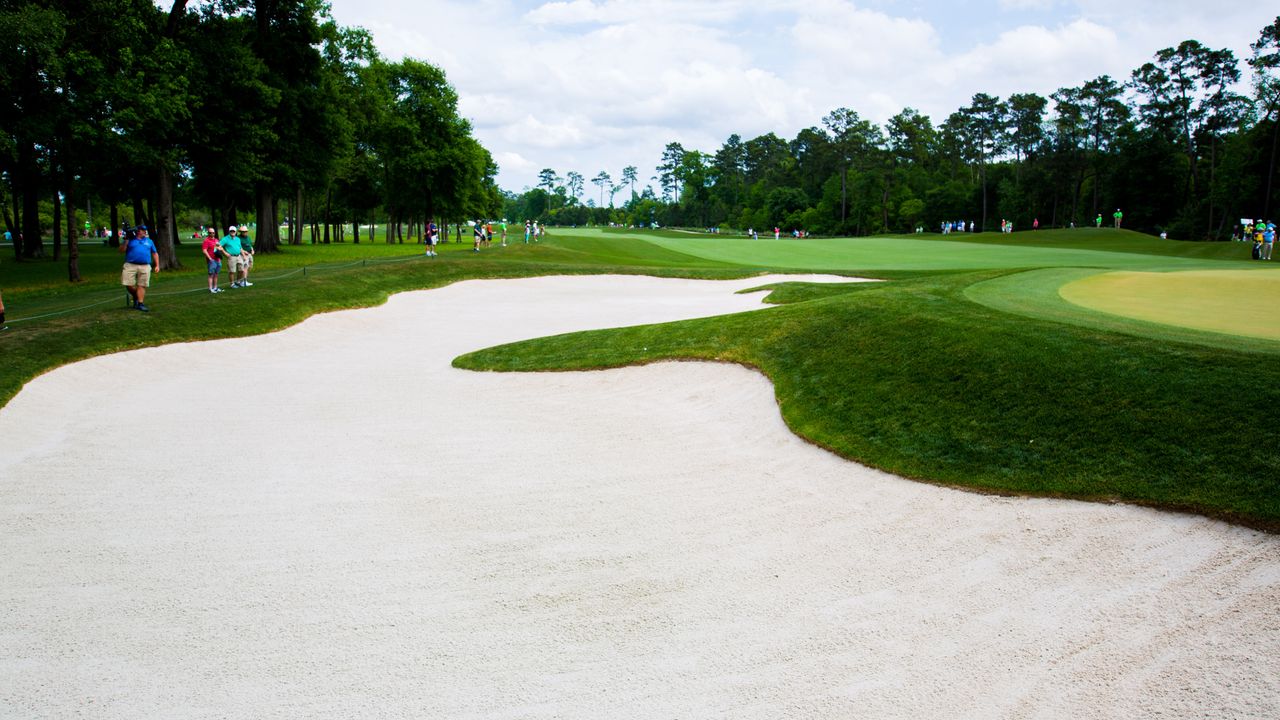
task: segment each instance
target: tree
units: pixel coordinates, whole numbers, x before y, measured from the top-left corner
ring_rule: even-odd
[[[661,162],[657,167],[659,173],[658,177],[664,198],[678,203],[680,197],[682,164],[684,159],[685,150],[679,142],[671,142],[666,145],[661,157]]]
[[[980,173],[982,193],[982,219],[983,227],[987,227],[988,209],[987,172],[987,160],[1002,151],[1006,137],[1007,108],[997,97],[982,93],[973,95],[970,106],[960,110],[965,118],[964,129],[969,135],[970,146],[976,150]]]
[[[847,175],[856,158],[868,156],[879,143],[879,130],[871,123],[860,118],[857,112],[844,108],[839,108],[829,113],[823,120],[823,124],[829,133],[841,163],[841,210],[840,219],[842,230],[847,218]]]
[[[600,188],[600,199],[598,207],[603,207],[603,197],[605,189],[608,186],[612,184],[612,179],[608,172],[602,170],[593,178],[591,182]]]
[[[631,193],[631,200],[634,201],[636,197],[635,189],[635,185],[638,179],[638,169],[633,165],[625,166],[621,176],[622,182],[630,187]]]
[[[1010,133],[1009,137],[1010,143],[1014,149],[1019,171],[1024,161],[1036,151],[1044,140],[1044,115],[1048,101],[1043,97],[1033,93],[1020,93],[1011,95],[1007,102]]]
[[[1260,121],[1271,124],[1271,141],[1262,206],[1264,217],[1270,217],[1270,209],[1276,172],[1277,150],[1280,139],[1280,119],[1276,116],[1280,108],[1280,15],[1274,22],[1262,29],[1258,40],[1251,44],[1251,56],[1248,61],[1254,72],[1254,92],[1264,111]]]
[[[552,168],[545,168],[539,172],[539,182],[538,187],[545,188],[549,198],[555,194],[556,187],[560,184],[561,180],[557,173]],[[549,204],[548,211],[553,209]]]
[[[568,171],[566,178],[566,185],[568,189],[570,197],[575,201],[579,201],[584,185],[584,175],[575,171]]]
[[[1131,84],[1143,99],[1140,108],[1144,122],[1152,129],[1171,138],[1178,137],[1188,163],[1183,200],[1188,200],[1195,195],[1199,154],[1197,142],[1205,125],[1221,121],[1214,118],[1228,112],[1237,99],[1226,89],[1239,79],[1238,64],[1231,50],[1211,50],[1195,40],[1185,40],[1176,47],[1163,49],[1155,53],[1155,62],[1148,62],[1133,72]]]

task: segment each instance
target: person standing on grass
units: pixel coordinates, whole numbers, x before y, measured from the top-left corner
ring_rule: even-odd
[[[1115,229],[1120,229],[1122,224],[1123,214],[1121,210],[1118,207],[1113,215],[1114,221],[1114,225]]]
[[[206,259],[208,276],[207,281],[209,292],[214,295],[223,291],[217,286],[221,269],[220,249],[214,228],[210,227],[207,231],[201,247],[202,253]]]
[[[501,244],[503,247],[507,247],[507,223],[505,219],[500,222]]]
[[[1095,226],[1097,229],[1101,229],[1102,219],[1102,214],[1098,213],[1095,219]]]
[[[130,305],[141,312],[150,312],[145,303],[145,296],[154,267],[154,273],[160,273],[158,250],[148,235],[148,228],[143,224],[134,229],[134,234],[121,243],[119,251],[125,254],[125,261],[122,272],[122,282],[130,297]]]
[[[2,294],[0,294],[0,331],[4,331],[9,329],[5,322],[5,307],[3,301]]]
[[[483,242],[484,232],[483,228],[479,220],[475,220],[473,226],[473,250],[478,253]]]
[[[1274,223],[1267,223],[1266,228],[1263,232],[1262,260],[1267,260],[1271,259],[1273,245],[1276,231]]]
[[[242,244],[238,234],[239,228],[233,225],[228,228],[228,232],[219,243],[226,258],[225,262],[231,282],[230,287],[235,288],[241,287],[235,277],[240,273],[241,265]]]
[[[248,279],[248,274],[254,263],[254,252],[253,241],[249,233],[249,229],[247,225],[241,225],[239,229],[239,238],[241,242],[242,249],[241,256],[241,272],[240,287],[249,287],[253,285]]]

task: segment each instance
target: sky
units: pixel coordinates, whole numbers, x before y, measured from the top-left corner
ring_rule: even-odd
[[[618,183],[624,166],[638,166],[642,186],[648,184],[667,142],[713,154],[734,132],[745,140],[771,131],[788,140],[836,108],[847,107],[878,124],[911,106],[939,123],[981,91],[1002,97],[1024,91],[1045,95],[1107,73],[1121,82],[1159,50],[1189,39],[1234,51],[1245,72],[1250,45],[1277,16],[1276,8],[1253,0],[754,0],[522,0],[330,0],[337,23],[369,29],[381,54],[392,61],[411,56],[441,66],[460,96],[459,109],[499,165],[498,184],[514,193],[537,185],[539,170],[576,171],[588,178],[583,198],[602,199],[590,180],[604,170]]]

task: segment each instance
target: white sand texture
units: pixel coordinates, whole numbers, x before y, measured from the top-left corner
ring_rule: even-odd
[[[0,414],[0,717],[9,718],[1280,718],[1280,543],[1277,537],[1200,518],[1125,506],[983,496],[907,481],[842,460],[795,437],[783,424],[768,379],[738,366],[682,362],[591,373],[475,373],[449,366],[461,353],[525,337],[759,309],[761,295],[733,295],[763,280],[716,282],[627,277],[581,277],[472,282],[393,297],[384,307],[325,315],[269,336],[171,346],[95,358],[34,380]]]

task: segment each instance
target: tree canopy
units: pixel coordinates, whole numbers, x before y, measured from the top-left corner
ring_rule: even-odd
[[[256,219],[258,248],[269,252],[281,242],[302,242],[304,225],[312,225],[312,241],[344,236],[347,223],[359,242],[359,223],[373,221],[376,213],[394,225],[496,213],[501,201],[494,179],[497,167],[458,112],[456,94],[440,68],[420,60],[385,61],[364,29],[337,26],[323,0],[221,0],[192,7],[178,0],[167,11],[146,0],[16,1],[0,5],[0,30],[9,41],[0,46],[0,100],[6,108],[0,134],[0,205],[19,260],[44,255],[43,237],[52,228],[57,240],[64,207],[69,230],[69,278],[76,280],[77,209],[110,208],[111,240],[123,224],[149,224],[165,266],[177,265],[178,225],[197,222],[219,227]],[[281,239],[278,229],[285,220],[291,232]]]

